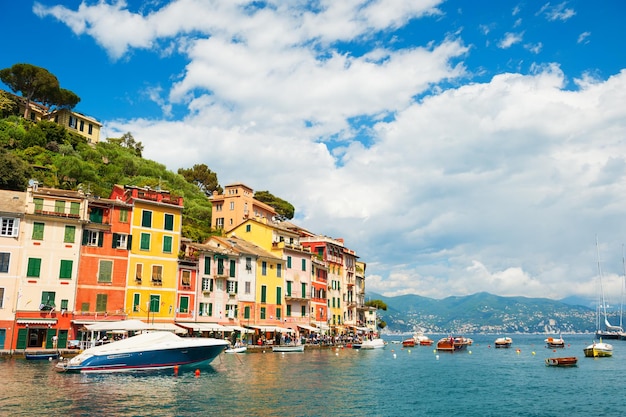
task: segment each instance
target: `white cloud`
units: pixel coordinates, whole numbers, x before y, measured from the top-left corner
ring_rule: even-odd
[[[522,42],[523,37],[523,33],[515,33],[509,32],[505,34],[505,36],[498,43],[498,47],[503,49],[507,49],[511,47],[513,45]]]

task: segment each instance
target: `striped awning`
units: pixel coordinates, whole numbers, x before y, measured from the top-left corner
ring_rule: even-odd
[[[210,323],[188,322],[177,322],[176,325],[191,329],[194,331],[227,331],[229,330],[225,327],[216,323]]]
[[[57,323],[57,319],[35,318],[21,318],[23,319],[18,319],[16,320],[17,324],[22,324],[47,325],[52,325]]]
[[[312,326],[304,325],[299,325],[297,326],[303,329],[315,332],[319,332],[320,330],[321,329]]]

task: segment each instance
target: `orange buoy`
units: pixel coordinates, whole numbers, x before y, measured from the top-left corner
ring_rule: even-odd
[[[200,371],[201,370],[197,369],[195,371],[195,375],[197,378],[200,374]]]

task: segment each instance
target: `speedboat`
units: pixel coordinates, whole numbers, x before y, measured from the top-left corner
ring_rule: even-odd
[[[437,342],[436,349],[437,351],[441,351],[456,352],[456,351],[465,350],[467,346],[471,345],[473,341],[471,339],[460,336],[453,337],[452,336],[442,338]]]
[[[247,352],[247,346],[243,345],[235,345],[225,350],[225,353],[243,353]]]
[[[599,343],[594,342],[590,345],[584,348],[585,357],[611,357],[613,352],[613,345],[603,342],[601,338]]]
[[[60,372],[81,373],[115,372],[134,371],[159,370],[188,365],[193,365],[203,362],[208,363],[221,353],[229,345],[228,341],[210,338],[182,338],[170,332],[150,332],[141,334],[107,344],[89,348],[73,358],[57,363],[55,369]]]
[[[557,357],[555,358],[546,358],[545,360],[546,366],[567,367],[576,366],[577,362],[577,358],[575,357]]]
[[[565,343],[561,335],[559,338],[549,337],[545,339],[545,342],[548,348],[563,348],[565,347]]]
[[[512,344],[512,338],[508,337],[500,337],[495,340],[494,344],[496,348],[510,348]]]
[[[369,340],[364,340],[361,344],[361,349],[377,349],[384,348],[386,345],[383,339],[377,338]]]

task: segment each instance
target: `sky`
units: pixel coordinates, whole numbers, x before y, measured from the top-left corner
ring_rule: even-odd
[[[316,233],[340,239],[366,263],[366,291],[391,296],[413,294],[435,298],[467,295],[484,291],[503,296],[562,298],[573,296],[597,298],[600,280],[609,304],[620,300],[624,279],[623,246],[626,241],[626,5],[622,0],[590,1],[383,0],[253,1],[232,0],[122,1],[0,0],[0,24],[9,40],[0,49],[0,69],[24,62],[46,68],[82,99],[75,109],[103,123],[102,140],[129,132],[144,145],[144,157],[161,163],[173,171],[204,163],[217,175],[221,186],[242,182],[256,190],[265,190],[295,205],[294,223]]]

